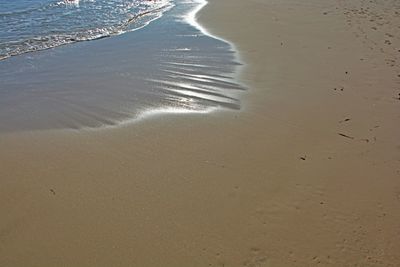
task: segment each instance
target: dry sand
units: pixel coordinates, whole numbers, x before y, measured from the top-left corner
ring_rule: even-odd
[[[243,100],[243,110],[239,112],[219,112],[206,115],[170,115],[154,117],[136,124],[110,130],[82,132],[50,132],[0,135],[0,266],[303,266],[400,266],[400,125],[399,10],[397,1],[377,1],[213,0],[200,14],[200,21],[215,33],[235,43],[246,65],[239,77],[250,87]]]

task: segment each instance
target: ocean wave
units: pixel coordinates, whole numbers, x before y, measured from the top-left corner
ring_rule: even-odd
[[[153,20],[161,16],[163,12],[171,7],[172,3],[168,0],[150,1],[129,1],[117,0],[99,3],[101,1],[92,0],[78,1],[65,1],[53,2],[46,5],[40,5],[33,8],[18,10],[12,13],[0,13],[0,25],[5,24],[10,26],[0,29],[0,60],[26,53],[44,50],[60,46],[77,42],[96,40],[120,34],[143,27]],[[70,4],[75,4],[77,9],[83,9],[79,11],[71,10]],[[35,33],[35,28],[40,28],[42,24],[46,24],[39,31]],[[78,6],[80,2],[90,6],[82,7]],[[29,20],[29,24],[24,27],[24,20]],[[66,19],[65,25],[60,22],[63,18]],[[32,33],[26,32],[31,30],[28,28],[33,28]],[[52,9],[58,9],[58,11],[48,11]],[[11,23],[9,16],[12,15]],[[17,27],[13,29],[14,23]],[[21,15],[25,19],[19,18]]]

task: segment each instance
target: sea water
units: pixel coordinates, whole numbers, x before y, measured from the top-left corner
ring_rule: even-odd
[[[172,5],[169,0],[76,0],[2,0],[0,3],[0,59],[28,52],[37,51],[75,42],[93,40],[123,33],[129,30],[137,28],[145,24],[155,16],[159,16],[161,11]]]
[[[245,88],[235,80],[235,72],[240,64],[231,44],[221,39],[211,36],[195,23],[195,12],[204,3],[199,0],[152,1],[112,0],[82,0],[78,2],[64,2],[49,0],[2,0],[0,6],[0,50],[4,58],[0,63],[0,132],[58,129],[93,129],[115,126],[143,118],[150,114],[166,112],[197,112],[202,113],[220,109],[240,110],[240,94]]]

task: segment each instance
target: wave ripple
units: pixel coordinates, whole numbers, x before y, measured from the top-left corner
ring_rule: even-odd
[[[62,1],[48,0],[17,0],[13,1],[0,1],[0,60],[13,56],[25,53],[43,50],[63,45],[81,41],[88,41],[120,34],[124,32],[142,27],[157,17],[161,16],[162,12],[171,7],[171,2],[167,0],[148,1],[138,0],[66,0]]]

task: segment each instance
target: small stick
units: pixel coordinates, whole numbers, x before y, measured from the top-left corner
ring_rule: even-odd
[[[338,133],[339,135],[345,137],[345,138],[354,139],[354,137],[341,133]]]
[[[341,123],[346,122],[352,120],[349,118],[347,118],[338,122]]]

